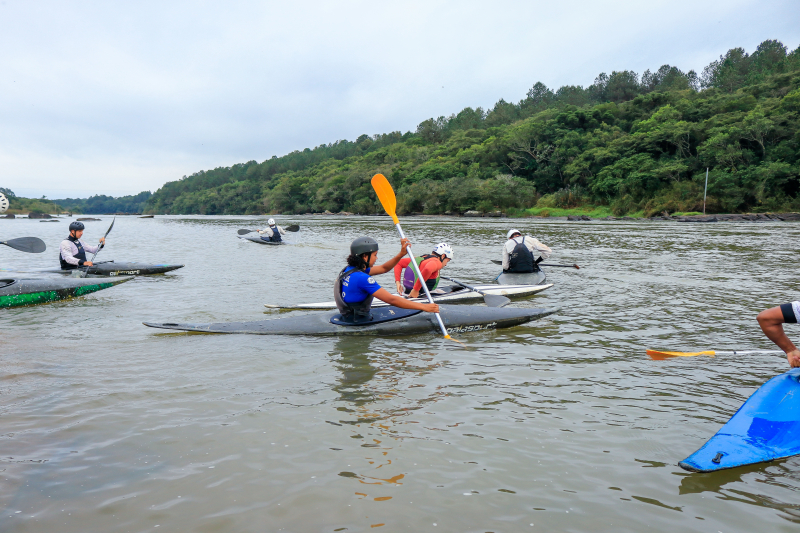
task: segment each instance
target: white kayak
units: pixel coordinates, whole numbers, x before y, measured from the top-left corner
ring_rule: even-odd
[[[521,297],[530,296],[543,291],[553,286],[553,284],[533,285],[512,285],[482,284],[473,287],[488,294],[510,297]],[[462,303],[472,302],[483,299],[483,295],[457,285],[442,287],[432,294],[435,303]],[[335,309],[336,305],[334,301],[328,302],[285,305],[265,304],[266,308],[291,310],[300,309],[311,309],[320,310]],[[372,304],[372,308],[388,306],[385,302],[375,299]],[[426,303],[427,299],[423,297],[410,300],[417,302]],[[437,293],[440,290],[444,292]]]

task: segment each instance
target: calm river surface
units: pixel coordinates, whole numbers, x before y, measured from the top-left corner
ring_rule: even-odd
[[[235,238],[238,227],[263,227],[267,217],[119,217],[99,260],[184,263],[187,267],[166,275],[145,277],[79,299],[0,312],[0,532],[117,532],[382,531],[517,532],[521,531],[708,532],[797,531],[800,524],[800,457],[710,474],[688,474],[676,465],[709,439],[759,385],[789,368],[784,358],[769,356],[723,356],[651,361],[646,349],[772,349],[755,322],[757,311],[798,298],[797,249],[800,225],[788,223],[694,224],[426,218],[407,218],[403,226],[420,254],[442,240],[454,245],[456,256],[446,272],[464,280],[489,282],[498,272],[494,264],[510,225],[534,235],[554,249],[553,261],[580,264],[581,270],[547,269],[552,288],[515,306],[562,306],[561,312],[536,323],[504,330],[460,335],[473,349],[462,350],[431,335],[385,338],[328,338],[164,333],[142,326],[143,320],[189,322],[263,319],[282,314],[266,311],[263,304],[328,301],[351,240],[364,233],[380,240],[384,261],[396,253],[398,240],[388,217],[276,217],[281,225],[301,224],[292,246],[268,247]],[[0,267],[25,268],[53,266],[68,222],[0,220],[0,237],[41,236],[49,247],[43,255],[29,255],[0,246]],[[87,222],[87,241],[96,242],[112,220],[104,215],[101,222]],[[790,327],[789,333],[800,341],[800,328]],[[377,279],[391,289],[390,274]]]

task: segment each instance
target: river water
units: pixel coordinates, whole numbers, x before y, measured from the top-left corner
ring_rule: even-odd
[[[187,322],[258,320],[280,315],[263,304],[330,301],[332,280],[342,266],[350,240],[362,234],[376,237],[387,260],[399,247],[388,217],[278,217],[281,225],[301,224],[290,246],[262,246],[235,238],[238,227],[264,227],[266,217],[119,217],[99,260],[184,263],[187,267],[166,275],[145,277],[78,299],[33,307],[0,310],[0,532],[62,532],[436,531],[461,532],[577,531],[796,531],[800,522],[800,457],[710,474],[690,474],[676,466],[717,431],[759,385],[789,368],[784,358],[773,356],[723,356],[650,361],[644,349],[772,349],[754,321],[758,311],[799,297],[796,264],[800,224],[776,223],[577,222],[410,217],[403,225],[419,254],[441,240],[452,244],[457,255],[447,270],[454,277],[477,282],[494,279],[505,232],[512,224],[554,248],[552,261],[581,264],[581,270],[549,268],[547,280],[556,286],[516,306],[562,306],[558,314],[517,328],[459,335],[471,348],[462,350],[432,334],[389,338],[318,338],[166,333],[141,325],[144,320]],[[0,220],[0,237],[39,236],[49,245],[46,253],[35,256],[0,247],[0,266],[19,269],[54,266],[67,221]],[[87,224],[86,240],[93,243],[107,228],[111,217]],[[390,274],[377,279],[391,289]]]

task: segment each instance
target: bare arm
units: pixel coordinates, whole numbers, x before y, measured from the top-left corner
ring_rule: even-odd
[[[382,274],[387,272],[393,269],[398,262],[406,255],[408,246],[410,245],[410,241],[407,239],[401,239],[401,249],[399,253],[394,257],[382,265],[378,266],[373,266],[370,270],[370,275],[373,276]]]
[[[422,303],[414,302],[390,293],[382,288],[374,293],[374,297],[379,299],[390,305],[407,309],[417,309],[428,312],[434,313],[439,312],[439,308],[438,304]]]
[[[757,317],[760,326],[765,335],[787,354],[788,361],[791,367],[800,367],[800,352],[786,335],[783,329],[784,318],[780,307],[774,307],[761,312]]]

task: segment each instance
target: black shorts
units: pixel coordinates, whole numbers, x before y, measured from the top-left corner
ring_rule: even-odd
[[[784,323],[798,323],[798,317],[800,314],[800,301],[796,301],[789,303],[781,304],[780,308],[783,315]]]

